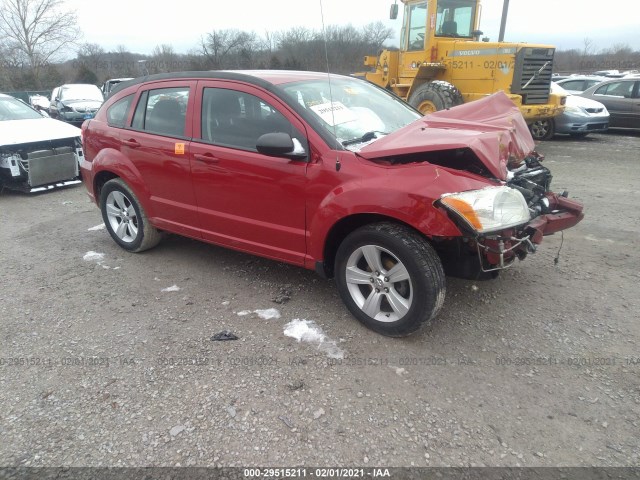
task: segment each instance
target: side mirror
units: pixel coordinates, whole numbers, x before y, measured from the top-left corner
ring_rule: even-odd
[[[270,133],[264,134],[258,138],[256,145],[258,152],[269,156],[293,158],[294,159],[301,159],[306,158],[307,153],[297,140],[293,139],[289,134],[280,132]]]
[[[395,3],[391,5],[390,12],[390,19],[394,20],[397,19],[398,13],[398,5],[399,4]]]

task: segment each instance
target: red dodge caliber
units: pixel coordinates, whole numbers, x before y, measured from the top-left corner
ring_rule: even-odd
[[[526,124],[518,110],[503,93],[424,117],[393,95],[360,79],[320,73],[280,71],[246,71],[238,72],[187,72],[144,77],[120,84],[94,117],[82,125],[85,156],[80,168],[89,195],[100,208],[109,233],[122,248],[137,253],[157,245],[165,231],[308,268],[335,279],[341,298],[355,317],[371,329],[388,336],[408,335],[437,314],[445,298],[445,274],[476,279],[491,276],[534,251],[544,236],[571,227],[583,219],[582,205],[550,191],[551,174],[538,155]]]

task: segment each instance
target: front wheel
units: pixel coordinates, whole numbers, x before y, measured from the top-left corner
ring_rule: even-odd
[[[151,248],[157,245],[161,239],[161,233],[149,223],[148,219],[139,201],[128,185],[121,178],[115,178],[105,183],[100,194],[100,206],[104,222],[111,236],[123,249],[133,252],[140,252]]]
[[[419,111],[424,115],[441,110],[448,109],[463,103],[463,98],[461,92],[453,85],[447,82],[438,80],[434,80],[420,85],[411,93],[408,103]]]
[[[538,120],[532,123],[529,127],[532,136],[534,140],[547,140],[553,137],[555,133],[555,131],[553,119],[541,119],[543,120]]]
[[[383,335],[395,337],[406,336],[416,331],[426,322],[435,317],[443,303],[446,289],[444,272],[439,257],[426,240],[416,232],[407,227],[390,223],[379,223],[363,227],[349,234],[339,247],[336,257],[336,281],[339,293],[344,303],[354,316],[367,327]]]

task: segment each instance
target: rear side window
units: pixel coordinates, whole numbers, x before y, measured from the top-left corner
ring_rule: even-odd
[[[156,89],[144,92],[141,96],[135,111],[132,126],[133,128],[163,135],[181,137],[185,135],[185,129],[186,111],[189,95],[189,87],[178,87],[174,88]]]
[[[249,93],[220,88],[205,88],[203,93],[201,125],[201,137],[205,142],[239,149],[256,151],[257,138],[266,133],[282,132],[287,133],[292,137],[298,139],[301,145],[305,145],[306,141],[301,133],[279,112],[273,107],[259,98]]]
[[[123,98],[119,100],[109,107],[107,111],[107,121],[110,126],[119,127],[124,127],[126,122],[129,109],[133,100],[133,94]]]
[[[603,86],[596,90],[594,94],[599,95],[613,96],[625,98],[630,98],[632,93],[633,87],[634,86],[633,82],[615,82]]]

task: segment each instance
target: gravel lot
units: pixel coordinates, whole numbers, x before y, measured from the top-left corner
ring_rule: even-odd
[[[4,192],[0,197],[1,356],[0,375],[0,466],[298,466],[631,466],[640,464],[640,314],[637,286],[640,281],[640,153],[640,134],[617,132],[577,140],[561,138],[538,145],[554,175],[554,188],[585,202],[586,219],[565,234],[558,264],[553,263],[563,240],[560,235],[547,237],[539,251],[489,283],[449,279],[445,307],[437,319],[416,335],[405,339],[388,339],[363,328],[343,307],[333,284],[308,271],[173,236],[145,254],[129,254],[117,247],[104,229],[90,230],[103,222],[98,209],[88,201],[82,184],[32,195]],[[299,329],[318,326],[324,333],[301,343],[284,332],[295,318]],[[210,337],[228,329],[240,338],[235,341],[212,341]],[[276,308],[281,318],[266,318]]]

